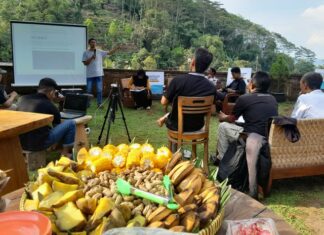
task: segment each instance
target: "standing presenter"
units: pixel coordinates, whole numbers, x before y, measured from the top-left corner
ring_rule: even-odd
[[[97,96],[97,104],[98,108],[102,108],[102,101],[103,79],[103,67],[102,63],[104,58],[108,55],[111,55],[121,48],[120,44],[109,51],[105,51],[98,49],[96,49],[96,39],[92,38],[88,39],[89,49],[84,52],[83,55],[82,61],[85,66],[86,66],[87,86],[87,91],[88,93],[92,93],[93,84],[97,85],[96,86]]]

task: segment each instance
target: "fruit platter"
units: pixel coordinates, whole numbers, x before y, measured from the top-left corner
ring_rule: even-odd
[[[167,147],[160,147],[155,151],[154,147],[148,143],[140,144],[134,143],[129,145],[123,144],[116,146],[109,144],[103,147],[93,147],[88,150],[83,148],[78,152],[75,161],[63,156],[58,160],[50,163],[45,167],[38,170],[38,176],[36,180],[27,184],[20,202],[20,209],[26,211],[37,211],[47,216],[51,220],[53,234],[94,235],[99,235],[110,229],[139,227],[160,228],[175,232],[186,232],[202,234],[215,234],[220,227],[224,216],[224,206],[230,196],[230,188],[225,182],[219,183],[215,182],[217,170],[213,170],[209,176],[193,161],[183,160],[181,150],[173,154]]]

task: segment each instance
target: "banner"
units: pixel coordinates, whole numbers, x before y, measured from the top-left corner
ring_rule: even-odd
[[[149,71],[145,73],[149,78],[151,89],[153,95],[161,95],[163,94],[164,78],[164,72],[158,71]]]
[[[315,72],[320,73],[322,75],[323,79],[322,86],[321,84],[321,89],[324,90],[324,69],[315,69]]]

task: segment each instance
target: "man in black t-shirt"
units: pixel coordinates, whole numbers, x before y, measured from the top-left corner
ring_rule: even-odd
[[[267,92],[270,86],[270,79],[268,74],[264,72],[257,72],[251,80],[248,86],[250,93],[240,96],[236,102],[235,106],[234,106],[232,115],[225,115],[224,113],[220,112],[218,117],[221,122],[218,129],[218,143],[217,147],[218,151],[218,159],[222,159],[229,145],[229,143],[237,140],[241,132],[246,132],[248,136],[246,143],[246,156],[248,165],[249,179],[249,192],[251,196],[256,197],[257,195],[256,172],[256,165],[259,152],[263,141],[267,134],[267,125],[270,117],[278,115],[278,106],[274,97]],[[238,125],[233,124],[241,115],[245,122]]]
[[[226,88],[218,90],[217,93],[217,97],[216,95],[217,100],[219,100],[223,101],[227,93],[232,93],[241,95],[246,93],[246,84],[244,80],[241,76],[241,71],[239,67],[233,67],[231,70],[233,80]]]
[[[74,120],[67,120],[61,123],[61,118],[60,113],[56,106],[52,103],[56,98],[57,90],[58,86],[54,80],[50,78],[44,78],[40,80],[37,92],[36,94],[33,94],[22,96],[18,104],[18,111],[32,112],[37,113],[50,114],[54,116],[53,122],[52,123],[53,127],[47,126],[39,128],[24,134],[20,135],[20,139],[23,150],[38,151],[46,149],[52,145],[58,143],[62,143],[63,145],[62,155],[69,156],[71,152],[74,142],[76,127]]]
[[[192,60],[190,65],[192,73],[177,76],[173,79],[168,87],[167,93],[162,97],[161,102],[162,105],[167,105],[172,102],[172,109],[170,113],[163,117],[158,120],[158,123],[161,127],[165,121],[168,129],[174,130],[178,130],[178,96],[199,97],[209,96],[211,95],[216,96],[216,89],[213,83],[206,79],[203,73],[209,66],[213,58],[212,54],[205,49],[199,47],[195,52],[194,58]],[[193,114],[189,115],[184,115],[183,128],[184,132],[196,131],[202,128],[204,124],[204,115],[198,114]]]

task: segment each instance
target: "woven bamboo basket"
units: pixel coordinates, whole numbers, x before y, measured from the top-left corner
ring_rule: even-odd
[[[216,217],[209,225],[209,226],[198,232],[200,233],[197,234],[202,235],[215,235],[216,233],[220,228],[222,224],[224,217],[225,212],[224,208],[221,208],[219,213]]]
[[[220,228],[222,224],[224,217],[225,212],[224,208],[220,208],[220,210],[218,214],[214,220],[209,224],[209,226],[203,229],[198,232],[198,235],[214,235]],[[24,205],[25,201],[27,198],[27,194],[25,191],[22,195],[20,202],[19,209],[22,211],[24,211]]]

